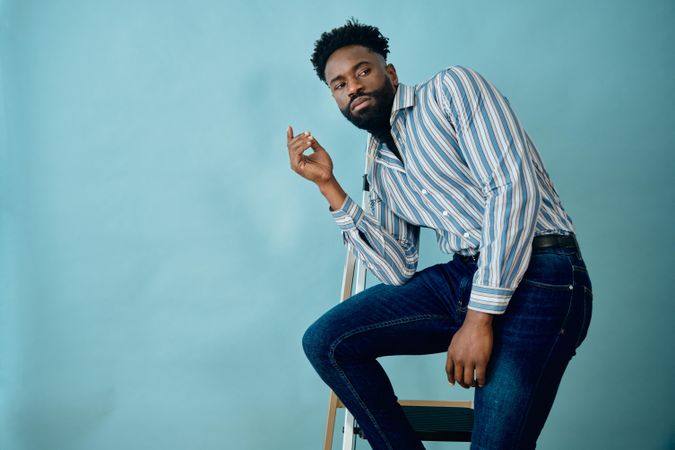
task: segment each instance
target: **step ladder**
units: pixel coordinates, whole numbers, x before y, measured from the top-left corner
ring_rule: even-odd
[[[402,408],[413,428],[422,441],[470,442],[474,418],[472,401],[403,400],[399,400]],[[353,417],[331,389],[330,393],[324,444],[323,450],[332,450],[337,408],[345,408],[342,450],[355,450],[356,437],[365,438],[364,434]],[[348,248],[343,274],[340,302],[347,300],[353,295],[362,291],[365,287],[367,269],[365,264],[354,256]],[[364,211],[367,211],[369,187],[366,174],[363,178],[363,194],[362,203]],[[368,173],[369,162],[372,158],[366,157],[366,173]]]

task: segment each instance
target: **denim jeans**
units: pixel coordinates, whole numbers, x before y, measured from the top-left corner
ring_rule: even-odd
[[[302,342],[305,353],[318,374],[353,414],[373,449],[425,449],[406,419],[389,379],[377,358],[392,355],[416,355],[446,352],[453,336],[465,319],[476,261],[456,254],[450,262],[434,265],[418,272],[402,287],[380,284],[370,287],[328,310],[306,330]],[[582,255],[574,248],[533,248],[529,265],[504,314],[493,316],[493,348],[488,366],[486,384],[474,391],[474,422],[471,449],[533,449],[552,406],[562,376],[570,360],[586,336],[592,313],[592,286]]]

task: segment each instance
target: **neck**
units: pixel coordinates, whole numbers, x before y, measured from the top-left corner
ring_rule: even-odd
[[[371,133],[381,142],[384,142],[389,150],[393,152],[398,159],[403,162],[399,149],[398,149],[390,131],[392,128],[388,127],[385,129],[380,131],[380,134]]]
[[[370,133],[380,141],[387,140],[390,135],[391,127],[389,123],[387,123],[385,127],[384,125],[372,130],[368,130]]]

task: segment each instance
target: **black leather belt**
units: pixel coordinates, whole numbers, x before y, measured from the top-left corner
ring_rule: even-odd
[[[577,240],[575,234],[565,235],[550,234],[544,235],[535,236],[532,243],[532,248],[547,248],[551,247],[572,248],[576,248],[578,253],[580,252]],[[457,255],[465,260],[469,260],[478,261],[479,252],[474,255],[467,256],[463,255]]]
[[[578,245],[575,234],[565,235],[550,234],[546,235],[535,236],[533,240],[532,247],[535,248],[557,247],[568,248],[578,248]]]

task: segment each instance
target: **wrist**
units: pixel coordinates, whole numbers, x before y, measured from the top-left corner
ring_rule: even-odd
[[[493,315],[488,313],[469,309],[465,318],[464,323],[465,324],[480,326],[491,326],[493,319]]]
[[[331,190],[335,188],[337,181],[333,175],[331,174],[329,178],[323,181],[317,181],[316,184],[321,192],[325,194],[326,192]]]
[[[344,203],[347,195],[332,174],[331,177],[326,181],[321,183],[317,183],[321,193],[328,200],[330,207],[330,211],[335,211],[339,209]]]

